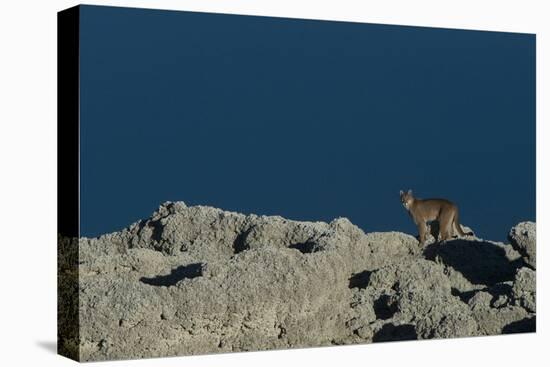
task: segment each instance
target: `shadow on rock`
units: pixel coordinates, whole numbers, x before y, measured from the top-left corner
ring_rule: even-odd
[[[536,317],[532,317],[530,318],[525,318],[521,320],[513,322],[503,327],[502,332],[503,334],[524,333],[532,332],[536,332]]]
[[[497,283],[507,281],[513,280],[515,275],[516,269],[522,265],[521,259],[510,261],[506,256],[504,249],[493,243],[484,241],[472,241],[460,239],[456,239],[441,243],[435,243],[426,247],[424,251],[424,255],[427,259],[432,260],[440,259],[446,265],[451,267],[462,274],[466,279],[475,284],[480,284],[491,286]]]
[[[361,272],[353,274],[349,279],[349,288],[355,288],[364,289],[368,286],[372,272],[373,271],[371,271],[366,270]]]
[[[458,296],[461,300],[463,302],[467,304],[468,304],[469,301],[479,290],[476,289],[474,290],[462,292],[455,288],[451,288],[451,294],[454,296]]]
[[[377,319],[385,320],[390,318],[394,316],[394,315],[398,310],[397,302],[388,295],[381,295],[378,299],[374,301],[373,308]]]
[[[416,340],[417,336],[415,326],[411,324],[400,325],[396,326],[397,325],[391,324],[385,324],[379,331],[374,334],[373,338],[373,342],[401,341],[410,340]]]
[[[242,232],[238,234],[233,243],[233,250],[234,254],[237,254],[250,249],[249,245],[246,243],[246,239],[251,230],[252,229],[248,229],[248,230]]]
[[[316,242],[307,241],[305,242],[292,244],[288,246],[289,248],[296,249],[302,253],[304,254],[308,254],[316,252],[321,251],[321,249]]]
[[[154,286],[172,286],[176,284],[180,281],[184,279],[191,279],[197,277],[202,276],[205,265],[201,263],[194,263],[184,266],[180,266],[172,270],[169,275],[158,276],[150,278],[143,277],[139,279],[143,283]]]

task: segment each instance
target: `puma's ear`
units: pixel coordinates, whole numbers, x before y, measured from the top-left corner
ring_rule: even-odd
[[[404,193],[401,189],[400,191],[400,195],[401,197]]]
[[[408,195],[412,195],[412,191],[410,188],[408,191]]]

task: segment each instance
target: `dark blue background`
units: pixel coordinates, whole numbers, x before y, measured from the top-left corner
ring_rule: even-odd
[[[511,226],[521,220],[535,220],[535,35],[336,22],[85,6],[81,8],[81,235],[92,236],[121,229],[139,219],[148,217],[162,202],[181,200],[189,204],[209,205],[242,213],[274,214],[297,220],[330,220],[343,215],[366,231],[396,231],[417,232],[399,201],[399,190],[411,188],[421,197],[446,197],[459,204],[462,222],[487,239],[504,239]]]

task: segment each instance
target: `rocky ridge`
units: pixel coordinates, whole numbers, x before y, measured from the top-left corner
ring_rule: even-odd
[[[60,245],[68,255],[59,259],[59,272],[78,282],[78,287],[60,288],[60,314],[80,321],[79,333],[60,331],[59,348],[85,361],[335,345],[387,341],[458,337],[534,331],[536,310],[535,293],[535,223],[520,223],[510,231],[511,245],[472,237],[459,238],[440,243],[432,242],[422,249],[414,236],[397,232],[365,233],[345,218],[338,218],[329,223],[292,221],[278,216],[245,215],[204,206],[187,207],[183,202],[166,202],[150,218],[138,222],[121,231],[96,238],[82,238],[77,242],[60,239]],[[75,254],[67,249],[76,247],[78,251],[78,274],[70,271],[70,264],[74,264]],[[67,300],[78,292],[78,316],[70,310],[76,304]]]

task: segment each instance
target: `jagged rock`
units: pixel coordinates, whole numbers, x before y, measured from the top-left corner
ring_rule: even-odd
[[[473,296],[468,302],[469,307],[473,310],[480,308],[488,308],[493,298],[493,296],[488,292],[482,291],[478,291],[480,292],[476,292]]]
[[[509,306],[498,308],[498,309],[487,307],[481,307],[473,309],[472,316],[476,320],[478,327],[477,335],[494,335],[503,333],[503,329],[508,325],[514,322],[522,320],[530,314],[527,311],[521,307]]]
[[[64,289],[60,294],[79,298],[76,303],[63,299],[61,313],[67,320],[60,336],[60,346],[83,361],[302,347],[369,342],[496,334],[529,330],[534,323],[535,272],[522,266],[520,255],[509,245],[468,237],[420,247],[415,237],[400,232],[364,232],[344,217],[329,222],[300,222],[274,216],[245,215],[208,207],[166,202],[150,218],[134,223],[124,230],[91,239],[85,238],[75,241],[60,240],[60,246],[64,251],[58,263]],[[80,319],[80,329],[77,333],[64,327],[76,319]]]
[[[510,230],[508,237],[512,245],[522,256],[525,263],[534,268],[536,268],[536,224],[532,222],[521,222]]]
[[[490,286],[497,283],[514,279],[515,271],[521,264],[520,254],[509,245],[501,243],[473,238],[469,239],[455,239],[429,245],[424,249],[424,256],[429,259],[442,264],[456,272],[459,272],[471,285],[471,289],[480,288],[473,285],[484,286]],[[469,288],[466,284],[465,288]]]
[[[431,261],[420,259],[409,261],[404,261],[384,267],[372,273],[368,287],[364,290],[370,296],[377,319],[389,320],[393,325],[413,325],[417,339],[474,335],[478,327],[470,314],[469,308],[458,298],[452,295],[450,281],[444,273],[444,267]]]
[[[536,313],[536,272],[526,267],[523,267],[517,271],[515,279],[512,288],[512,296],[516,304],[520,305],[530,312]]]

